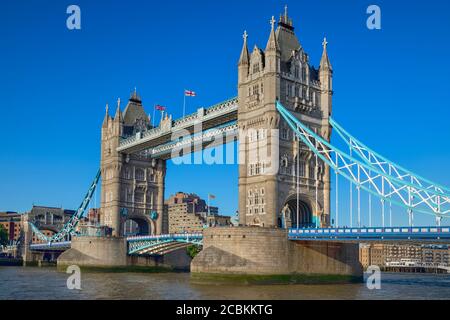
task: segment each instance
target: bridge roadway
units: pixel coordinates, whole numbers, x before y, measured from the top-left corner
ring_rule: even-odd
[[[288,235],[289,240],[310,241],[325,241],[348,242],[384,242],[388,241],[395,242],[417,242],[450,243],[450,227],[369,227],[371,228],[364,227],[360,228],[332,228],[290,229]]]
[[[364,227],[362,228],[327,228],[289,229],[288,235],[288,239],[292,241],[314,241],[347,242],[355,243],[364,242],[408,242],[421,243],[425,242],[430,243],[446,243],[450,244],[450,227],[374,227],[368,228]],[[203,235],[200,233],[187,233],[183,234],[168,234],[156,236],[134,236],[125,238],[128,244],[128,255],[163,255],[187,246],[194,245],[202,246]],[[63,251],[70,248],[70,241],[36,244],[29,245],[32,251]]]

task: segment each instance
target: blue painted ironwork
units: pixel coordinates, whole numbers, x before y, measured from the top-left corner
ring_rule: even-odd
[[[368,228],[364,227],[362,228],[330,228],[290,229],[288,235],[289,240],[300,240],[335,241],[351,241],[355,242],[364,241],[435,241],[450,243],[450,227],[387,227],[383,228],[379,227]]]
[[[128,254],[132,255],[147,254],[165,254],[172,251],[191,245],[196,245],[201,246],[203,242],[203,234],[199,233],[191,233],[189,234],[170,234],[155,236],[137,236],[127,237],[128,247]]]
[[[62,241],[60,242],[51,242],[39,244],[32,244],[30,245],[30,249],[34,251],[42,251],[61,250],[65,250],[69,249],[71,245],[71,241]]]
[[[365,145],[349,133],[333,119],[330,117],[330,123],[341,138],[357,156],[369,165],[377,168],[393,177],[412,184],[415,187],[409,187],[411,194],[415,195],[418,200],[416,203],[425,204],[433,211],[438,219],[450,213],[450,188],[440,185],[422,177],[406,169],[377,153]]]
[[[362,189],[369,193],[374,195],[383,201],[387,201],[404,208],[408,210],[431,215],[441,218],[444,217],[450,217],[450,195],[445,194],[440,190],[433,190],[423,186],[403,180],[383,170],[368,161],[358,159],[344,152],[332,145],[310,129],[289,112],[278,100],[276,106],[281,115],[299,139],[310,148],[312,152],[316,155],[340,175],[344,177],[356,186],[357,189]],[[442,209],[444,204],[448,204],[448,209]],[[426,201],[434,196],[433,201]],[[434,206],[437,201],[437,207]]]
[[[120,211],[120,213],[122,217],[126,217],[128,214],[128,209],[126,208],[121,208]]]
[[[150,214],[150,216],[151,220],[156,221],[158,218],[158,213],[156,211],[152,211]]]
[[[75,229],[79,221],[84,215],[87,207],[91,200],[93,196],[101,176],[101,171],[99,170],[96,175],[89,189],[82,202],[75,213],[70,218],[64,225],[62,229],[57,233],[50,237],[48,237],[41,232],[33,223],[29,222],[33,232],[40,240],[50,243],[57,242],[65,239],[66,236],[72,235],[76,235]]]

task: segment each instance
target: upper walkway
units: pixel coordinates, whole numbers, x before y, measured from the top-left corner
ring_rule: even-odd
[[[150,149],[167,144],[172,142],[172,137],[179,132],[187,131],[192,134],[196,133],[195,127],[201,125],[201,131],[212,129],[237,120],[238,98],[233,98],[217,104],[208,108],[200,108],[194,113],[173,121],[167,125],[163,120],[159,126],[144,132],[139,132],[135,135],[121,140],[117,151],[128,154]]]

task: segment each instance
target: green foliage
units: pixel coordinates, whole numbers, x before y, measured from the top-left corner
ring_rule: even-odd
[[[5,229],[3,225],[0,225],[0,245],[7,245],[9,241],[8,240],[8,233],[6,229]]]
[[[192,246],[187,247],[187,254],[193,259],[200,251],[200,247],[195,245],[190,245]]]

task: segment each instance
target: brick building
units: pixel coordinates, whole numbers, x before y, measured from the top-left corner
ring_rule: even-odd
[[[218,208],[214,206],[208,206],[205,200],[201,199],[198,195],[179,192],[171,196],[165,202],[168,215],[169,233],[198,232],[202,232],[204,227],[223,226],[227,226],[231,224],[230,216],[222,216],[218,214]]]

